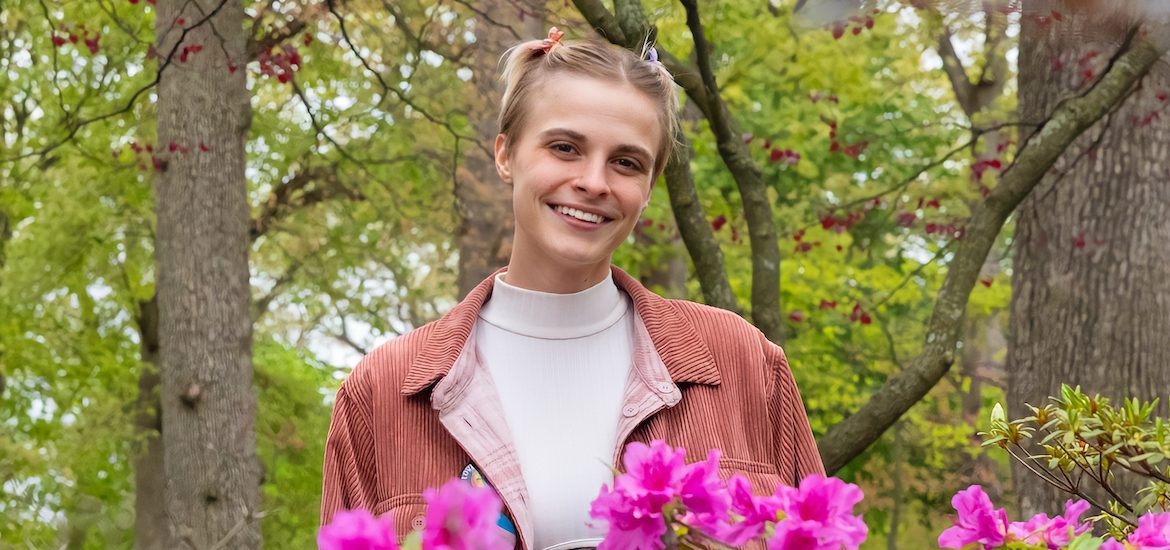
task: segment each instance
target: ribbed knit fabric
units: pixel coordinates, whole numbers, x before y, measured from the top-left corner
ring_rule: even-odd
[[[533,541],[537,549],[603,534],[587,526],[589,506],[602,484],[612,482],[611,465],[623,395],[631,363],[632,306],[610,277],[588,289],[572,294],[551,294],[511,286],[498,274],[492,296],[480,312],[475,336],[480,355],[495,383],[529,495],[534,527]]]

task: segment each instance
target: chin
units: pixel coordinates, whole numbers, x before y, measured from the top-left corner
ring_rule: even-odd
[[[570,269],[588,270],[592,269],[599,264],[610,265],[611,255],[599,250],[583,250],[578,248],[570,249],[560,249],[554,248],[550,250],[549,259],[552,262]]]

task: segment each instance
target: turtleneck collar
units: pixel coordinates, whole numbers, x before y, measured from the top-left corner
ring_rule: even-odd
[[[529,337],[548,339],[564,339],[579,338],[595,334],[613,325],[630,309],[629,301],[618,289],[611,274],[594,286],[576,293],[558,294],[529,290],[508,284],[502,277],[505,273],[498,273],[496,277],[490,298],[483,306],[479,314],[481,320],[504,330]]]

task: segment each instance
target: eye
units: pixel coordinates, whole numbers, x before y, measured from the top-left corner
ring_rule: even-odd
[[[618,158],[615,162],[620,166],[628,170],[634,171],[640,173],[644,171],[642,163],[634,159],[630,158]]]
[[[557,142],[550,145],[550,148],[559,153],[570,154],[574,153],[576,149],[572,144],[564,142]]]

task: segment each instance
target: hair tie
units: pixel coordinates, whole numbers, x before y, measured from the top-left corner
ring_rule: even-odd
[[[556,46],[560,45],[564,34],[565,33],[554,26],[549,29],[548,33],[548,37],[539,44],[533,46],[533,51],[539,51],[543,54],[547,54]]]
[[[647,50],[645,56],[645,60],[652,63],[659,63],[659,57],[655,47],[651,46]]]

